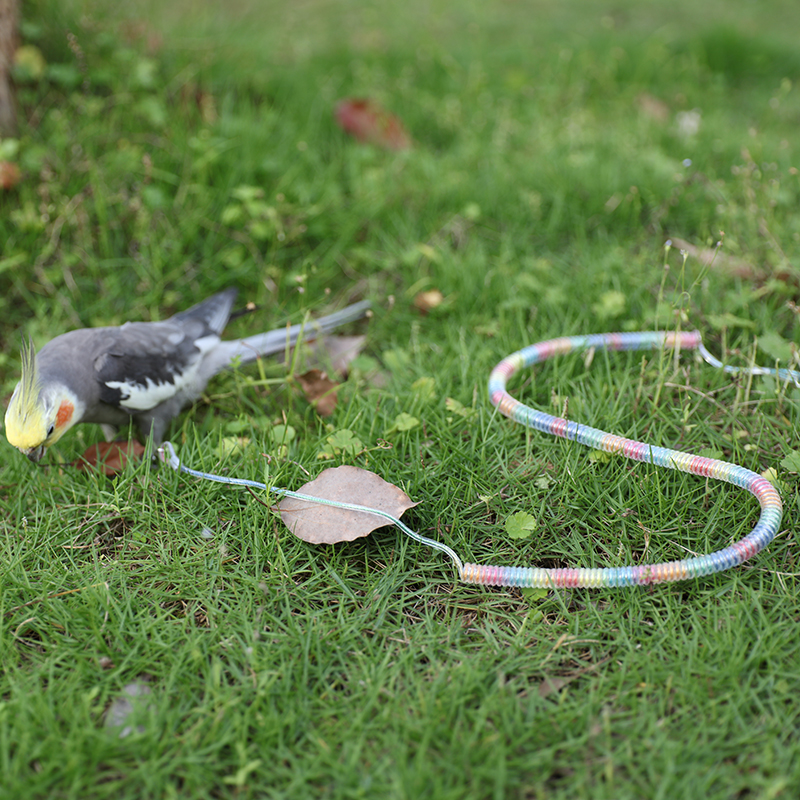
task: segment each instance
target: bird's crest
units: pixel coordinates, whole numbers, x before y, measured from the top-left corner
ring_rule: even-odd
[[[41,385],[33,342],[30,338],[28,342],[24,342],[21,351],[21,378],[8,407],[5,420],[6,436],[15,447],[31,447],[39,445],[42,439],[42,412],[38,401]]]

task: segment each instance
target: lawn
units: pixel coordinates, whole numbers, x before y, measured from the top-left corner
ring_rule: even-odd
[[[402,518],[418,532],[451,545],[465,561],[506,566],[617,567],[713,552],[747,535],[758,516],[757,503],[739,488],[613,457],[517,425],[496,413],[485,392],[489,372],[505,355],[542,339],[595,332],[699,329],[709,349],[730,364],[796,365],[800,284],[800,64],[797,2],[599,2],[410,2],[125,3],[32,0],[23,7],[25,58],[18,67],[19,137],[0,142],[0,158],[19,165],[22,181],[0,195],[0,394],[5,404],[17,382],[22,336],[40,345],[67,329],[165,317],[231,285],[257,309],[228,326],[231,339],[371,299],[374,316],[347,331],[367,335],[330,416],[320,417],[297,386],[298,365],[268,362],[220,376],[171,429],[171,439],[189,466],[296,490],[327,467],[350,464],[372,470],[420,503]],[[258,492],[204,482],[140,462],[111,477],[72,464],[102,434],[94,425],[75,428],[35,467],[0,437],[0,796],[14,798],[585,798],[791,798],[800,796],[800,665],[797,546],[800,389],[768,377],[731,376],[685,354],[599,353],[557,357],[511,380],[510,392],[531,406],[647,443],[724,459],[768,475],[781,491],[786,513],[776,541],[744,566],[699,580],[629,589],[525,590],[463,585],[447,559],[387,526],[358,541],[316,546],[294,538]],[[401,120],[414,144],[401,152],[358,142],[340,129],[332,111],[345,98],[370,98]],[[145,692],[120,727],[106,724],[131,685]],[[513,529],[523,512],[530,530]]]

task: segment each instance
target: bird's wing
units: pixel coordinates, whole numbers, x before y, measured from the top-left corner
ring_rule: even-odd
[[[230,289],[219,293],[163,322],[157,323],[127,323],[113,333],[107,347],[95,358],[94,367],[100,386],[100,399],[108,404],[120,407],[132,413],[147,411],[179,395],[186,404],[200,395],[207,379],[197,373],[204,356],[219,343],[220,335],[226,324],[237,293],[236,289]]]
[[[205,354],[219,343],[219,336],[199,322],[187,324],[172,319],[159,323],[128,323],[117,329],[106,329],[107,340],[94,360],[94,368],[99,387],[101,401],[133,413],[149,410],[178,395],[185,396],[187,402],[197,396],[204,388],[196,383],[199,365]]]

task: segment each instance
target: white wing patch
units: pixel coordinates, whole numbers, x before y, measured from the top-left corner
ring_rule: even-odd
[[[146,385],[132,382],[120,381],[109,381],[105,383],[109,388],[119,390],[122,396],[118,404],[123,408],[133,411],[149,410],[172,397],[180,391],[184,381],[179,378],[189,376],[175,376],[177,382],[168,382],[156,383],[150,378],[146,378]]]
[[[219,343],[219,337],[214,334],[196,339],[193,343],[200,353],[200,357],[194,359],[183,372],[173,373],[172,380],[156,382],[150,377],[145,378],[146,384],[130,380],[114,381],[106,381],[104,385],[121,393],[119,406],[130,411],[147,411],[172,398],[187,391],[189,397],[195,396],[193,390],[203,357]]]

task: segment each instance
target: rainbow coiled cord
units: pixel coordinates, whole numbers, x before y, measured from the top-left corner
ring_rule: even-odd
[[[755,496],[761,505],[761,515],[755,527],[744,539],[716,552],[679,561],[615,568],[512,568],[464,564],[460,571],[461,581],[480,584],[528,587],[620,587],[683,580],[719,572],[742,563],[767,546],[777,534],[782,518],[782,504],[779,494],[769,481],[746,468],[716,459],[706,458],[625,438],[533,409],[514,399],[506,390],[507,380],[519,370],[555,356],[594,348],[598,350],[641,350],[662,348],[699,349],[704,358],[717,366],[723,366],[702,347],[700,332],[676,333],[648,332],[599,334],[558,338],[531,345],[506,357],[492,370],[488,386],[491,402],[506,416],[526,426],[603,451],[621,454],[630,459],[728,482],[743,488]],[[760,374],[778,374],[781,378],[797,380],[797,374],[786,370],[726,367],[726,371]]]
[[[515,568],[464,563],[450,546],[415,532],[397,518],[383,511],[349,503],[320,498],[257,482],[197,471],[182,464],[170,442],[164,442],[157,451],[160,458],[174,469],[202,479],[271,491],[275,494],[378,516],[393,524],[414,540],[446,554],[453,561],[462,582],[485,585],[531,587],[623,587],[681,580],[712,574],[739,565],[766,547],[776,537],[782,518],[782,503],[778,493],[769,481],[746,468],[716,459],[707,458],[631,440],[533,409],[514,399],[506,390],[507,380],[522,368],[536,364],[553,356],[594,349],[599,350],[696,349],[708,363],[731,374],[773,375],[800,386],[800,373],[790,370],[759,367],[735,367],[723,364],[706,350],[697,331],[676,333],[648,332],[599,334],[558,338],[531,345],[506,357],[492,371],[488,385],[491,402],[506,416],[531,428],[611,453],[620,453],[630,459],[728,482],[746,489],[758,499],[762,510],[758,523],[744,539],[716,552],[679,561],[615,568]]]

